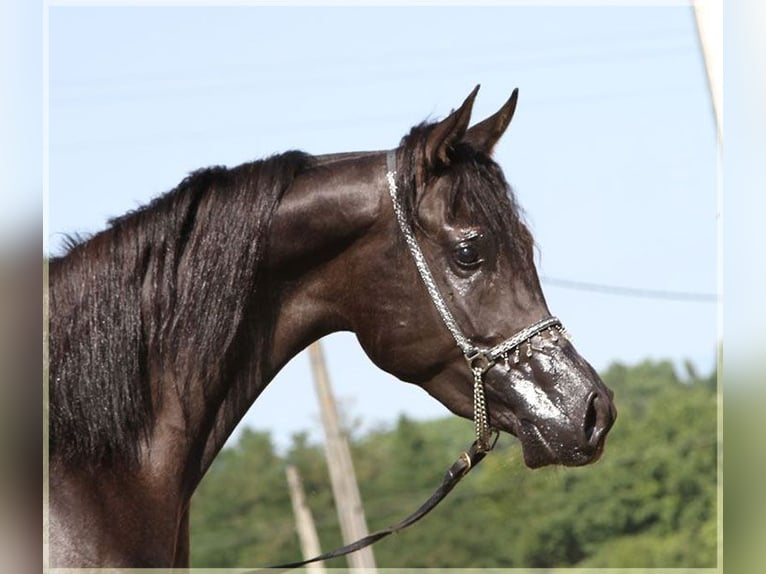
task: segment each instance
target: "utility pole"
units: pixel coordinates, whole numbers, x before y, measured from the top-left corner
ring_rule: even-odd
[[[723,267],[723,208],[722,173],[723,133],[723,0],[693,0],[692,3],[701,51],[703,55],[716,127],[717,139],[718,184],[716,206],[717,248],[717,293],[719,298],[717,305],[717,373],[719,382],[723,380],[723,298],[724,294]],[[723,506],[723,491],[721,487],[722,469],[719,468],[718,509]],[[719,417],[718,424],[718,447],[719,457],[722,453],[722,423]],[[719,528],[717,543],[720,550],[723,546],[723,534]],[[718,551],[718,566],[722,565],[722,551]],[[719,399],[723,398],[721,385],[719,385],[718,394]]]
[[[311,511],[306,502],[301,480],[295,465],[287,465],[286,472],[290,495],[303,557],[305,560],[321,554],[318,536]],[[325,574],[326,570],[322,561],[307,564],[306,568],[310,569],[317,574]]]
[[[704,60],[719,142],[722,142],[723,110],[723,0],[693,0],[692,4],[697,28],[698,36]]]
[[[320,404],[321,418],[325,435],[325,450],[335,502],[344,543],[347,544],[367,535],[368,530],[346,436],[340,427],[336,404],[332,393],[322,350],[318,341],[308,347],[315,386]],[[347,556],[349,567],[353,569],[362,569],[374,573],[376,568],[372,548],[366,547]]]
[[[717,370],[719,381],[723,378],[723,342],[722,337],[724,321],[723,316],[724,277],[723,268],[723,196],[722,173],[723,133],[723,0],[693,0],[692,3],[700,47],[703,55],[717,134],[717,145],[718,179],[716,205],[717,250],[717,292],[718,296],[717,313],[718,340],[717,345]]]

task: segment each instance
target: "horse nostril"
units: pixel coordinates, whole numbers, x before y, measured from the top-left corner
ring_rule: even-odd
[[[590,444],[597,441],[598,437],[601,433],[597,431],[597,426],[598,418],[597,413],[599,397],[597,393],[594,393],[589,396],[584,422],[584,428],[585,440]]]

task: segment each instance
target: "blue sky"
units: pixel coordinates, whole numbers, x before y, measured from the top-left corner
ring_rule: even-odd
[[[51,7],[49,25],[49,166],[47,250],[57,252],[63,233],[97,231],[111,218],[173,187],[191,170],[214,164],[234,165],[295,147],[313,153],[392,148],[414,123],[448,114],[478,82],[482,84],[473,115],[478,120],[494,112],[518,85],[521,97],[514,121],[495,152],[523,207],[539,248],[539,270],[544,277],[653,290],[714,293],[716,288],[716,153],[715,126],[691,9],[686,6],[620,7],[553,7],[325,8],[256,6],[241,8],[127,8]],[[716,304],[631,297],[569,289],[543,282],[550,308],[569,328],[579,349],[599,369],[615,361],[631,363],[647,358],[689,359],[705,374],[714,367],[716,336]],[[421,390],[399,382],[374,368],[349,333],[328,337],[324,346],[336,392],[351,418],[361,418],[366,426],[391,422],[402,412],[414,417],[440,416],[447,411]],[[283,445],[293,431],[318,427],[318,415],[306,357],[301,355],[285,368],[248,413],[245,423],[271,431]]]

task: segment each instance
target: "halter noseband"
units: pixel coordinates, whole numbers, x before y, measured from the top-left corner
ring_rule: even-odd
[[[520,349],[523,343],[528,342],[527,357],[532,355],[531,338],[547,329],[554,343],[558,337],[556,331],[564,334],[564,329],[557,317],[548,317],[526,327],[499,344],[489,348],[474,344],[461,330],[440,292],[410,225],[404,215],[398,195],[396,181],[396,150],[389,150],[387,154],[387,178],[390,195],[398,224],[430,297],[445,325],[463,354],[474,379],[473,398],[474,422],[478,446],[485,451],[491,450],[490,436],[492,432],[489,426],[489,420],[484,391],[483,375],[501,359],[509,368],[511,357],[514,363],[518,363]]]

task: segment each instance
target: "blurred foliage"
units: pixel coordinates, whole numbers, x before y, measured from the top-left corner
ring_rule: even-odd
[[[766,362],[763,367],[743,372],[739,365],[724,370],[723,384],[726,391],[723,406],[723,431],[727,442],[726,459],[725,504],[723,508],[723,526],[725,533],[725,541],[723,563],[726,571],[746,574],[763,572],[766,561],[766,491],[766,461],[762,439],[764,432],[764,413],[766,409]]]
[[[630,367],[614,363],[602,376],[615,393],[619,417],[608,439],[604,457],[595,465],[579,468],[548,467],[533,471],[525,468],[518,443],[505,435],[493,453],[429,516],[412,528],[375,544],[374,551],[378,567],[687,567],[715,567],[717,562],[717,413],[715,374],[702,378],[689,367],[680,379],[670,362],[647,362]],[[223,449],[192,501],[192,565],[196,567],[251,567],[298,559],[300,552],[284,471],[286,462],[294,463],[299,470],[324,551],[342,545],[323,449],[308,442],[306,435],[296,435],[287,454],[277,454],[268,434],[247,430],[234,447]],[[417,508],[438,485],[447,466],[472,440],[472,422],[456,418],[416,423],[402,416],[393,428],[378,430],[352,439],[353,457],[370,531],[393,524]],[[346,567],[344,557],[326,564],[331,567]]]

